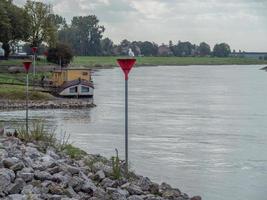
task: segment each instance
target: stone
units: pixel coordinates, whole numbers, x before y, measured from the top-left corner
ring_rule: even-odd
[[[191,200],[201,200],[203,199],[199,196],[195,196],[191,198],[189,199]]]
[[[143,191],[148,191],[149,190],[151,185],[152,185],[152,183],[149,178],[145,177],[141,177],[138,182],[137,185],[140,186]]]
[[[139,195],[144,194],[144,193],[140,187],[136,185],[132,184],[128,184],[130,185],[123,186],[121,187],[125,187],[126,190],[132,195]]]
[[[32,193],[33,187],[32,185],[25,185],[22,189],[21,194],[23,194],[27,195]]]
[[[26,196],[25,195],[17,194],[11,194],[13,195],[9,195],[7,199],[10,200],[26,200]]]
[[[68,165],[67,164],[66,169],[69,173],[70,172],[73,176],[75,174],[79,174],[80,170],[78,167],[75,167]]]
[[[13,182],[15,178],[15,176],[14,172],[8,169],[3,168],[1,169],[0,170],[0,192],[1,192],[5,191],[7,187],[12,183],[10,182]]]
[[[23,179],[19,178],[16,179],[14,184],[11,184],[9,185],[7,190],[9,194],[15,194],[20,193],[23,188],[26,184]]]
[[[93,182],[92,181],[88,181],[88,179],[83,185],[81,189],[83,192],[90,194],[92,194],[97,188]]]
[[[95,188],[97,189],[93,192],[93,196],[98,198],[99,199],[104,200],[105,199],[109,199],[109,196],[103,189],[99,188]]]
[[[17,177],[20,178],[22,178],[25,182],[29,182],[33,180],[34,174],[35,173],[31,173],[20,171],[17,172]]]
[[[41,180],[42,181],[47,180],[51,180],[52,179],[52,175],[50,173],[43,171],[35,171],[34,174],[34,178],[37,180]]]
[[[15,157],[13,157],[9,158],[11,157],[3,159],[3,161],[2,162],[5,168],[9,168],[19,162],[19,159]]]
[[[36,148],[28,146],[25,148],[26,153],[25,151],[25,155],[30,157],[31,159],[35,159],[42,156],[41,155],[41,154]]]
[[[93,179],[99,182],[103,180],[105,178],[105,174],[104,174],[103,170],[100,170],[97,172],[96,173],[93,177]]]
[[[47,187],[49,188],[49,193],[59,195],[63,195],[65,191],[64,190],[60,185],[56,184],[51,184]]]
[[[142,200],[144,199],[140,196],[136,195],[131,195],[133,196],[130,196],[126,199],[129,200]]]
[[[162,197],[166,198],[173,199],[180,196],[181,194],[181,192],[179,190],[175,189],[168,189],[164,190],[164,192],[162,193]]]
[[[106,188],[107,193],[111,195],[113,199],[114,198],[116,197],[118,198],[125,199],[129,196],[129,192],[126,190],[118,188]]]
[[[47,169],[48,172],[53,175],[54,174],[58,173],[62,171],[61,167],[57,166],[55,166],[55,167]]]
[[[65,189],[65,194],[70,198],[77,197],[78,195],[74,190],[72,187],[69,187]]]
[[[10,169],[14,171],[15,172],[21,170],[25,167],[23,163],[24,162],[19,162],[15,164],[10,167]]]
[[[108,178],[106,178],[102,180],[101,185],[105,188],[109,187],[113,187],[114,188],[118,186],[117,182],[112,180]]]

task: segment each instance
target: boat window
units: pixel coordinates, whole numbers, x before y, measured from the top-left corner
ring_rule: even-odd
[[[81,92],[84,93],[86,93],[90,91],[89,87],[86,87],[82,86],[81,88]]]
[[[73,87],[69,89],[69,92],[72,93],[77,93],[78,91],[77,85],[76,87]]]

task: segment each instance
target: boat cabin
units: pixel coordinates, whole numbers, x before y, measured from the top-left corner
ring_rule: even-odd
[[[55,70],[52,74],[52,78],[53,86],[57,88],[57,92],[59,96],[68,97],[92,97],[94,88],[91,77],[91,70],[87,69],[63,69],[59,70]]]

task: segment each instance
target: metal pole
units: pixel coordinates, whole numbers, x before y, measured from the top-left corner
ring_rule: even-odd
[[[125,83],[125,152],[126,168],[126,173],[128,173],[128,81],[126,78]]]
[[[33,62],[33,74],[35,77],[35,51],[33,57],[34,57]]]
[[[28,124],[28,106],[29,92],[29,76],[27,71],[26,84],[26,133],[28,134],[29,129]]]

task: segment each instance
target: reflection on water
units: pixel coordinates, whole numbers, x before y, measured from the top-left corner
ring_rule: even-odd
[[[147,175],[157,182],[166,181],[192,195],[197,194],[203,196],[205,200],[223,200],[264,199],[267,186],[267,104],[267,73],[257,70],[262,66],[187,66],[173,67],[142,67],[133,69],[129,82],[129,132],[130,136],[129,153],[132,169],[141,174]],[[99,153],[110,157],[115,154],[114,148],[118,148],[122,158],[124,147],[124,86],[122,72],[118,69],[108,69],[95,72],[95,98],[96,108],[79,110],[60,110],[30,111],[31,118],[41,118],[45,117],[47,124],[57,126],[57,131],[71,133],[71,140],[78,146],[92,153]],[[24,120],[24,112],[20,111],[0,112],[0,119],[8,123],[12,121],[20,122]]]

